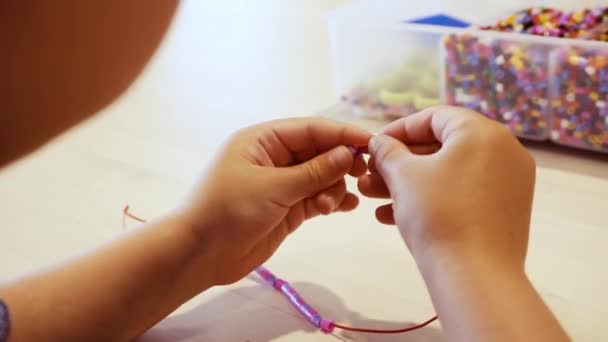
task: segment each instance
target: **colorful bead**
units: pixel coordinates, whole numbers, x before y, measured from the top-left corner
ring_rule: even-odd
[[[495,92],[489,90],[494,88],[498,91],[502,85],[492,84],[489,73],[490,57],[490,47],[487,42],[471,34],[452,34],[444,37],[442,42],[445,67],[445,99],[448,104],[464,106],[476,111],[482,112],[492,118],[496,118],[496,111],[494,98]],[[498,65],[504,63],[504,57],[499,57],[497,61]]]
[[[554,8],[538,7],[534,7],[516,13],[500,21],[493,25],[481,27],[484,30],[489,30],[520,33],[554,37],[579,38],[593,40],[608,41],[608,8],[584,9],[571,12],[565,12]]]
[[[495,105],[498,113],[508,112],[509,116],[498,115],[497,120],[508,126],[515,135],[525,138],[539,140],[546,139],[548,135],[548,124],[550,107],[547,100],[549,96],[549,84],[548,61],[549,51],[548,47],[538,44],[530,44],[507,40],[498,39],[491,42],[490,82],[501,85],[501,91],[497,91],[495,95]],[[505,63],[497,64],[492,61],[504,59]]]
[[[264,266],[260,266],[256,269],[256,273],[268,284],[284,295],[290,302],[294,308],[298,311],[313,325],[325,333],[332,333],[334,328],[333,322],[322,318],[320,314],[306,302],[294,288],[286,281],[277,277],[266,268]]]
[[[588,149],[608,152],[608,109],[605,105],[608,101],[608,66],[606,62],[608,55],[608,49],[588,49],[572,47],[558,49],[555,54],[554,68],[550,71],[554,76],[552,80],[553,93],[556,97],[553,102],[553,121],[551,139],[558,143]],[[584,64],[572,62],[584,60]],[[589,68],[594,69],[591,73]],[[563,108],[567,102],[568,106]]]
[[[517,135],[526,138],[539,140],[547,138],[549,109],[548,96],[548,59],[549,49],[541,45],[526,44],[513,41],[482,39],[471,34],[446,35],[443,42],[446,70],[444,75],[446,100],[447,104],[464,106],[482,113],[489,117],[505,124]],[[479,82],[471,82],[477,78]]]

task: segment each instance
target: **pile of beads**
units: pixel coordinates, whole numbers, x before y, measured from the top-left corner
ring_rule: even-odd
[[[439,103],[439,70],[437,60],[415,57],[411,57],[406,59],[400,69],[385,78],[361,85],[342,96],[342,101],[349,104],[355,114],[362,117],[393,120],[416,112]]]
[[[608,8],[583,9],[571,12],[566,12],[555,8],[533,7],[513,14],[491,26],[480,27],[484,30],[490,30],[506,32],[512,32],[547,36],[599,40],[607,39],[606,30],[595,30],[599,26],[608,23]]]
[[[608,46],[584,47],[591,43],[568,43],[568,48],[551,41],[544,43],[515,37],[495,36],[473,32],[445,35],[442,45],[445,67],[444,79],[445,101],[449,104],[466,106],[507,125],[515,135],[528,139],[543,140],[549,138],[557,143],[582,148],[608,152]],[[532,8],[515,14],[486,29],[491,30],[571,38],[608,41],[608,8],[567,12],[546,8]]]
[[[551,139],[558,143],[588,149],[608,152],[608,49],[597,49],[569,47],[557,50],[554,54],[555,61],[552,72],[553,114],[553,121],[551,133]]]
[[[529,139],[542,140],[548,137],[550,109],[549,96],[549,50],[547,46],[498,39],[491,42],[490,76],[495,92],[495,106],[497,110],[496,119],[508,126],[515,135]]]
[[[493,40],[481,38],[471,34],[452,34],[444,37],[443,44],[445,63],[445,99],[448,104],[467,107],[505,124],[518,136],[530,139],[541,140],[546,138],[548,134],[549,119],[548,82],[548,49],[541,45],[531,45],[523,43],[498,39]]]
[[[488,42],[484,41],[480,38],[469,34],[452,34],[444,37],[443,44],[444,48],[445,68],[445,97],[448,104],[463,106],[479,112],[481,112],[492,118],[496,118],[494,95],[489,73],[490,55],[490,48]]]

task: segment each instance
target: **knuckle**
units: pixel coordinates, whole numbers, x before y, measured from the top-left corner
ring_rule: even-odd
[[[518,141],[513,135],[509,129],[505,125],[492,121],[488,121],[487,129],[483,129],[481,136],[484,143],[493,148],[515,143]]]
[[[446,105],[439,105],[429,109],[436,113],[440,112],[450,116],[458,119],[469,120],[477,120],[483,116],[483,115],[473,110],[466,107],[461,107]]]
[[[313,185],[318,186],[322,185],[322,180],[323,180],[321,167],[319,166],[317,162],[310,162],[304,164],[306,169],[306,172],[310,181]]]
[[[457,129],[464,130],[478,130],[478,127],[482,125],[485,118],[483,115],[471,110],[467,108],[455,108],[453,107],[450,109],[453,115],[450,119],[454,121],[454,124]]]
[[[308,125],[308,129],[313,129],[313,127],[326,127],[333,124],[335,122],[327,118],[321,117],[315,117],[313,118],[302,118],[303,122],[304,122]]]
[[[479,118],[473,115],[463,115],[454,120],[456,120],[455,126],[457,131],[461,131],[465,132],[470,131],[479,131]]]
[[[444,140],[447,140],[449,135],[459,136],[464,137],[466,142],[473,143],[479,143],[479,139],[483,139],[483,134],[484,130],[481,126],[479,121],[476,117],[472,116],[463,116],[455,118],[449,124],[445,124],[451,126],[444,133]]]

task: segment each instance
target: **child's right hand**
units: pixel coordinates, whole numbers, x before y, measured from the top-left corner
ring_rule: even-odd
[[[535,176],[535,165],[533,159],[504,126],[466,109],[450,107],[435,107],[392,123],[384,129],[384,134],[374,137],[370,143],[370,151],[373,160],[370,164],[371,173],[359,179],[359,189],[365,196],[381,198],[391,198],[394,203],[377,208],[378,221],[389,224],[397,224],[405,241],[420,265],[453,262],[463,267],[467,261],[483,261],[493,266],[522,271],[526,253]],[[413,145],[438,146],[442,147],[421,154],[419,148],[407,148]]]

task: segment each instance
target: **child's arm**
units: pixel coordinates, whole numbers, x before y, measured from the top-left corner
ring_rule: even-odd
[[[235,282],[248,274],[270,257],[286,237],[306,220],[321,214],[353,210],[358,204],[357,197],[347,191],[344,178],[347,173],[358,177],[367,171],[363,158],[354,156],[344,145],[360,145],[368,142],[372,135],[355,127],[319,119],[295,119],[276,121],[244,129],[234,135],[218,155],[216,161],[188,201],[173,213],[93,252],[25,278],[0,286],[0,296],[8,305],[13,323],[11,341],[119,341],[131,339],[141,334],[188,299],[211,286]]]
[[[89,0],[35,1],[3,0],[0,5],[0,123],[3,127],[0,136],[0,167],[9,162],[31,151],[63,131],[95,113],[111,102],[127,89],[153,54],[171,21],[179,0]]]
[[[463,253],[435,255],[419,259],[420,268],[430,292],[442,325],[450,341],[513,341],[564,342],[570,340],[542,299],[532,285],[523,270],[510,268],[501,263],[493,262],[477,251],[471,251],[468,256]]]
[[[378,208],[377,219],[388,224],[397,224],[424,277],[446,335],[450,341],[565,341],[569,338],[532,286],[524,272],[535,178],[535,166],[532,158],[504,126],[463,108],[436,107],[391,123],[385,130],[386,135],[378,135],[370,142],[369,149],[375,163],[370,164],[371,174],[360,179],[359,185],[362,193],[372,197],[391,198],[395,203]],[[441,143],[436,151],[425,151],[422,156],[407,146]]]
[[[32,341],[128,341],[141,334],[188,299],[213,285],[210,269],[215,261],[206,251],[206,241],[197,240],[182,219],[176,215],[149,224],[126,237],[66,263],[51,267],[0,287],[0,296],[8,305],[11,323],[11,342]]]

